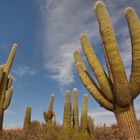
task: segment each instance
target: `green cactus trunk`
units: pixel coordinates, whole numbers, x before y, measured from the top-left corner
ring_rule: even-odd
[[[70,95],[70,91],[67,90],[65,94],[65,100],[64,109],[64,113],[63,126],[65,128],[70,128],[71,126],[71,102]]]
[[[3,108],[0,107],[0,135],[2,135],[3,126],[3,122],[4,114]]]
[[[128,135],[129,140],[140,140],[140,137],[138,131],[138,125],[136,119],[135,112],[132,104],[135,98],[139,95],[140,91],[140,52],[140,21],[134,9],[131,7],[126,8],[125,13],[129,29],[132,47],[132,64],[131,69],[130,80],[128,81],[125,70],[120,54],[118,45],[112,25],[110,21],[108,12],[107,12],[105,4],[101,1],[97,1],[94,8],[96,15],[98,21],[100,34],[103,45],[104,50],[108,69],[108,76],[105,72],[101,66],[96,56],[95,52],[90,43],[88,37],[84,34],[82,34],[81,39],[81,44],[88,61],[93,71],[95,76],[98,83],[92,78],[88,72],[82,59],[79,52],[75,50],[74,56],[78,74],[83,84],[89,92],[96,100],[101,106],[110,111],[114,112],[119,125],[121,131],[126,131],[127,137]]]
[[[28,129],[30,125],[31,121],[31,110],[32,112],[31,107],[27,107],[26,109],[24,121],[24,126],[23,127],[24,129]]]
[[[78,91],[75,87],[73,90],[73,98],[74,102],[73,109],[73,124],[74,128],[77,128],[75,129],[79,128],[79,117],[78,113],[79,115],[78,108]]]
[[[0,66],[0,134],[2,134],[3,127],[4,111],[9,107],[11,100],[13,91],[12,84],[13,78],[10,76],[9,75],[10,69],[12,65],[15,55],[17,46],[18,45],[14,44],[11,51],[9,56],[5,64]]]
[[[84,94],[84,98],[82,107],[81,120],[81,128],[83,131],[87,131],[87,118],[88,118],[87,114],[88,100],[88,95],[86,94]]]
[[[94,122],[91,116],[88,116],[87,121],[87,130],[89,134],[93,139],[94,137]]]
[[[121,131],[124,132],[125,132],[125,133],[128,138],[128,140],[140,140],[140,136],[138,127],[136,118],[133,106],[131,104],[130,107],[127,109],[123,111],[117,112],[115,114],[117,121]]]

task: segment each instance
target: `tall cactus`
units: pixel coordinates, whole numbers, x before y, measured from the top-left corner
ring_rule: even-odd
[[[13,91],[12,84],[13,79],[12,76],[9,75],[10,70],[15,56],[17,45],[15,44],[13,44],[10,54],[5,64],[0,66],[0,133],[2,132],[3,126],[4,111],[9,107],[11,100]]]
[[[92,138],[93,136],[94,138],[94,133],[93,135],[94,129],[94,122],[92,118],[90,117],[92,116],[88,116],[87,119],[87,128],[88,132]]]
[[[82,60],[78,51],[75,51],[74,56],[78,74],[82,82],[89,92],[96,100],[99,104],[108,110],[114,112],[116,118],[119,125],[121,131],[125,131],[129,138],[129,140],[139,140],[140,138],[138,130],[138,127],[136,119],[134,110],[133,103],[134,98],[136,98],[140,91],[140,48],[140,22],[138,17],[134,9],[130,7],[126,9],[125,13],[127,20],[131,39],[132,47],[132,67],[130,79],[128,82],[124,66],[122,62],[117,43],[107,11],[103,2],[97,1],[94,8],[96,14],[99,25],[100,33],[103,44],[103,46],[107,63],[108,73],[109,71],[109,78],[100,63],[88,39],[87,35],[83,34],[81,36],[81,44],[88,61],[91,67],[98,82],[98,84],[92,79],[85,66]]]
[[[31,115],[32,111],[31,107],[27,106],[26,109],[24,120],[23,128],[26,129],[28,129],[30,127],[31,121]]]
[[[79,89],[75,88],[73,90],[73,124],[74,128],[78,128],[79,126],[79,117],[78,104],[78,90]]]
[[[43,114],[44,120],[47,122],[45,123],[52,124],[52,120],[54,115],[53,108],[54,99],[54,95],[51,95],[50,98],[50,100],[47,112],[44,111]]]
[[[86,94],[84,94],[84,97],[82,106],[81,119],[81,128],[83,131],[87,131],[87,121],[88,117],[87,113],[88,101],[88,95]]]
[[[70,92],[68,89],[65,94],[65,99],[64,108],[64,112],[63,125],[64,128],[70,128],[71,126],[71,101]]]

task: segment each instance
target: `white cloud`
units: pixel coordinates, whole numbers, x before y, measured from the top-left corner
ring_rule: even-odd
[[[78,47],[77,46],[76,44],[65,44],[63,47],[62,45],[58,51],[59,52],[57,53],[62,55],[55,55],[57,56],[53,59],[49,61],[51,61],[50,63],[46,63],[45,68],[51,70],[52,74],[51,78],[52,78],[58,81],[63,85],[64,85],[74,82],[73,79],[74,79],[73,74],[73,65],[74,61],[73,56],[73,51],[70,50],[74,49],[73,50]],[[61,52],[62,52],[64,53],[61,54]],[[49,76],[48,74],[47,76]]]
[[[87,33],[91,36],[97,36],[96,32],[91,32],[91,29],[97,28],[97,24],[95,20],[93,22],[93,17],[96,18],[93,16],[92,5],[90,8],[89,3],[90,2],[86,2],[79,0],[75,1],[75,0],[68,1],[62,0],[54,1],[56,0],[44,0],[44,3],[42,3],[43,14],[44,30],[44,40],[43,51],[45,63],[45,69],[50,72],[49,77],[55,79],[62,85],[67,85],[73,82],[74,82],[73,67],[74,63],[73,56],[74,49],[75,50],[80,48],[80,44],[79,40],[81,32],[85,32]],[[77,9],[77,5],[79,5],[79,9]]]
[[[98,126],[103,124],[104,123],[108,124],[106,125],[112,125],[110,124],[116,123],[115,117],[113,113],[109,111],[104,109],[105,108],[101,108],[91,111],[90,110],[88,114],[92,117],[94,118],[95,125]]]
[[[16,66],[14,70],[13,68],[13,73],[19,76],[20,76],[29,75],[27,74],[32,75],[36,73],[36,70],[34,70],[28,66],[24,65],[20,65],[22,66]]]
[[[96,46],[100,40],[98,26],[95,14],[93,11],[93,6],[96,1],[72,0],[68,1],[64,0],[42,0],[36,2],[40,3],[40,7],[42,14],[42,18],[44,31],[43,36],[43,49],[42,49],[44,56],[44,64],[46,71],[49,71],[49,77],[55,79],[63,85],[68,84],[74,82],[73,68],[72,68],[74,64],[73,59],[73,51],[80,47],[79,37],[82,32],[86,32],[89,36],[97,51],[100,54],[100,47]],[[118,3],[118,0],[114,1],[102,0],[104,1],[109,12],[111,21],[112,21],[116,36],[117,36],[121,53],[127,72],[127,76],[131,75],[130,74],[131,54],[130,43],[130,39],[128,33],[127,23],[124,22],[125,17],[124,16],[124,11],[127,6],[131,4],[126,1],[127,0],[123,0]],[[63,54],[66,53],[67,55]]]

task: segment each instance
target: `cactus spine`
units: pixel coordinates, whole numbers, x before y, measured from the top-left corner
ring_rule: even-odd
[[[65,94],[65,99],[64,108],[64,112],[63,125],[64,128],[70,128],[71,126],[71,103],[70,92],[68,89]]]
[[[27,106],[29,107],[26,107],[26,110],[24,119],[24,123],[23,128],[25,129],[29,129],[31,122],[31,115],[32,111],[31,107]]]
[[[103,44],[104,51],[108,70],[109,78],[107,75],[101,65],[88,39],[87,35],[83,34],[81,36],[81,44],[88,61],[92,69],[97,80],[98,84],[92,79],[85,66],[78,51],[75,51],[74,56],[78,74],[83,84],[89,92],[96,100],[99,104],[108,110],[113,111],[119,125],[121,131],[125,131],[128,136],[130,140],[139,140],[140,136],[138,131],[138,127],[135,115],[133,104],[133,99],[136,98],[140,91],[140,61],[139,63],[140,57],[140,22],[138,17],[134,9],[130,7],[126,9],[125,13],[127,20],[131,39],[132,47],[132,68],[131,72],[130,81],[128,81],[126,75],[124,67],[120,55],[117,42],[114,34],[112,26],[104,3],[100,1],[97,1],[94,8],[96,14],[99,25],[100,33]]]
[[[46,113],[45,111],[43,112],[44,120],[47,122],[45,123],[52,124],[52,120],[54,115],[53,108],[54,99],[54,95],[51,95],[50,98],[49,107],[48,105],[48,110]]]
[[[73,108],[73,126],[76,128],[80,127],[79,126],[79,118],[78,105],[78,90],[79,89],[75,88],[73,90],[73,105],[74,103]]]
[[[88,117],[87,114],[88,100],[88,95],[86,94],[84,94],[84,98],[82,107],[81,118],[81,129],[84,131],[88,130],[87,129],[87,121]]]
[[[10,54],[5,64],[0,66],[0,133],[2,132],[3,126],[4,111],[9,107],[11,100],[13,91],[12,84],[13,79],[12,76],[9,76],[9,73],[14,59],[16,52],[17,45],[15,44],[13,44]]]

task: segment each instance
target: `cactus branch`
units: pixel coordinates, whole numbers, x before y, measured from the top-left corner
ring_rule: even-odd
[[[4,72],[8,75],[12,64],[16,53],[17,44],[13,44],[10,54],[4,67]]]
[[[112,92],[110,88],[109,84],[103,69],[93,49],[92,48],[88,38],[86,34],[82,34],[80,38],[82,47],[86,57],[87,57],[87,59],[91,67],[98,82],[101,88],[101,89],[105,95],[108,100],[112,102],[113,101],[113,97]]]
[[[113,110],[113,106],[112,103],[111,103],[103,97],[99,90],[98,90],[89,77],[84,70],[80,62],[78,62],[76,55],[79,55],[80,57],[80,54],[76,52],[76,54],[74,54],[75,60],[75,62],[77,66],[77,71],[80,78],[85,87],[86,87],[91,95],[98,101],[100,105],[105,107],[105,108],[109,110]]]
[[[131,93],[134,99],[139,93],[140,91],[140,21],[134,9],[130,7],[128,7],[125,12],[126,17],[127,19],[129,30],[130,35],[131,39],[132,49],[132,61],[131,72],[130,81]]]
[[[124,66],[122,62],[118,47],[118,45],[113,31],[111,23],[109,19],[108,13],[105,7],[105,5],[104,3],[99,1],[100,2],[97,2],[95,6],[95,10],[97,18],[99,25],[101,37],[103,41],[104,47],[107,54],[109,63],[110,65],[111,71],[113,75],[114,87],[114,95],[116,99],[117,104],[123,107],[124,105],[124,107],[130,104],[132,98],[130,93],[129,92],[128,82],[125,71]]]
[[[11,100],[13,92],[13,88],[11,87],[7,90],[6,94],[3,106],[4,111],[5,110],[9,107]]]

